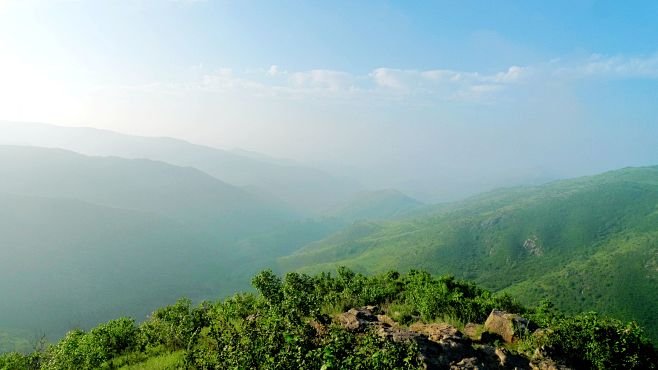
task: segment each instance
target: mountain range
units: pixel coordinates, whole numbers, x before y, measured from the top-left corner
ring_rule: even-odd
[[[135,137],[94,129],[0,123],[0,243],[4,251],[0,267],[0,286],[5,298],[0,304],[0,334],[24,330],[45,332],[53,338],[76,326],[87,327],[120,315],[130,315],[140,320],[151,310],[184,295],[196,300],[223,296],[247,287],[248,277],[268,266],[280,271],[319,272],[343,266],[362,272],[377,273],[393,270],[424,269],[436,275],[451,274],[498,292],[508,292],[530,306],[547,297],[560,309],[572,312],[595,310],[626,320],[639,320],[653,338],[658,338],[658,325],[652,311],[658,304],[658,175],[658,167],[626,168],[597,175],[553,182],[542,185],[499,189],[452,203],[425,204],[394,189],[365,190],[356,183],[315,169],[244,152],[229,152],[172,139]]]
[[[181,140],[170,138],[140,137],[86,127],[67,127],[35,123],[0,122],[0,144],[57,148],[65,149],[92,156],[115,156],[131,159],[148,159],[186,167],[194,167],[216,178],[238,187],[248,187],[254,192],[277,198],[287,203],[298,211],[313,214],[349,199],[355,192],[364,190],[359,184],[349,178],[331,175],[317,169],[284,161],[269,160],[262,156],[258,156],[240,151],[230,151],[194,144]]]

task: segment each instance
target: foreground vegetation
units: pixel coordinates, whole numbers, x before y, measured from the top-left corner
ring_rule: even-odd
[[[420,367],[419,350],[412,342],[396,342],[385,339],[373,332],[353,333],[333,322],[332,317],[353,307],[378,304],[396,322],[406,325],[419,321],[426,322],[447,321],[459,327],[467,323],[482,323],[493,309],[522,314],[543,329],[534,334],[526,333],[520,341],[508,349],[514,353],[529,355],[539,348],[548,350],[574,368],[615,369],[654,369],[658,360],[656,351],[637,324],[621,322],[589,313],[572,316],[557,313],[547,301],[536,308],[523,308],[507,295],[495,295],[470,283],[457,280],[449,276],[436,278],[425,272],[412,270],[407,274],[392,272],[370,276],[355,273],[342,267],[335,275],[324,273],[313,276],[289,272],[283,280],[270,271],[264,271],[254,277],[252,283],[260,294],[240,293],[219,302],[204,302],[195,307],[186,298],[157,310],[144,322],[138,325],[132,319],[120,318],[100,325],[87,332],[80,330],[71,331],[57,343],[29,354],[9,353],[0,356],[0,369],[160,369],[173,368],[222,369],[414,369]]]

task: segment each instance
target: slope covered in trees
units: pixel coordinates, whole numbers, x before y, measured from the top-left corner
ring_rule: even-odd
[[[553,297],[560,308],[572,312],[595,309],[625,320],[636,319],[645,326],[654,338],[658,338],[658,328],[653,310],[658,304],[658,234],[658,167],[623,169],[594,176],[554,182],[543,186],[504,189],[452,204],[420,209],[418,216],[395,222],[362,222],[351,226],[321,241],[310,244],[290,256],[278,259],[282,270],[321,271],[344,265],[359,271],[380,272],[393,268],[423,268],[435,274],[451,274],[474,281],[490,289],[511,291],[523,302],[536,303],[543,297]]]

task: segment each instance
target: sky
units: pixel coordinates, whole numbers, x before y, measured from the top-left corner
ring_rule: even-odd
[[[423,194],[435,193],[444,184],[464,189],[588,174],[624,166],[658,164],[658,2],[654,1],[321,1],[88,0],[0,0],[0,120],[29,121],[74,126],[88,126],[147,136],[170,136],[223,148],[240,148],[313,164],[358,178],[375,186],[393,186]]]

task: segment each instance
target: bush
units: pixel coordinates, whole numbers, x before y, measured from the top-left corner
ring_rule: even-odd
[[[93,369],[98,368],[114,357],[136,348],[138,333],[133,320],[128,318],[120,318],[100,325],[86,333],[80,329],[71,331],[55,345],[48,348],[45,354],[45,360],[42,367],[48,369]]]
[[[135,324],[133,319],[127,318],[121,318],[99,325],[90,331],[88,335],[92,337],[92,341],[103,351],[104,356],[108,359],[119,355],[127,351],[135,349],[138,343],[138,336],[139,332]]]
[[[101,346],[97,343],[93,341],[93,338],[82,330],[72,330],[61,340],[55,345],[50,347],[46,352],[46,360],[44,366],[47,369],[57,370],[80,369],[91,369],[98,368],[107,358]]]
[[[361,336],[354,335],[338,327],[333,327],[329,336],[325,338],[320,347],[313,352],[323,370],[340,369],[420,369],[419,352],[414,342],[402,343],[385,340],[372,333]]]
[[[447,318],[451,323],[484,322],[491,310],[496,309],[524,315],[543,327],[542,335],[528,335],[515,349],[532,354],[541,345],[557,358],[569,360],[577,368],[612,369],[656,369],[657,353],[636,323],[626,324],[590,313],[573,316],[559,314],[547,300],[534,310],[524,309],[507,295],[497,295],[451,276],[435,277],[423,271],[411,271],[407,274],[392,272],[371,276],[366,276],[341,267],[336,276],[326,273],[311,276],[297,273],[288,273],[283,280],[268,269],[256,275],[252,282],[260,294],[238,294],[213,304],[207,303],[194,307],[189,299],[181,299],[173,305],[156,310],[138,329],[131,319],[123,318],[99,325],[88,333],[75,329],[43,353],[37,352],[27,356],[16,353],[0,355],[0,369],[84,369],[111,368],[156,358],[177,365],[182,357],[187,368],[206,369],[411,369],[419,367],[418,349],[413,341],[398,343],[380,338],[374,333],[352,333],[339,326],[331,325],[330,314],[365,305],[379,305],[387,310],[389,315],[402,324],[409,324],[420,319],[427,321]]]
[[[40,353],[36,352],[31,354],[26,355],[16,352],[11,352],[0,355],[0,370],[21,370],[25,369],[30,370],[35,370],[40,368]]]
[[[599,369],[655,369],[658,365],[658,358],[654,349],[640,327],[634,322],[624,324],[618,320],[602,317],[592,312],[569,317],[564,317],[556,319],[541,344],[548,346],[560,355],[570,359],[577,366]]]
[[[208,320],[206,315],[207,307],[205,303],[197,308],[192,307],[191,300],[184,298],[179,300],[173,305],[167,306],[154,311],[150,318],[140,326],[140,344],[142,348],[151,347],[163,346],[170,350],[186,349],[191,346],[193,342],[203,327],[207,326]]]

